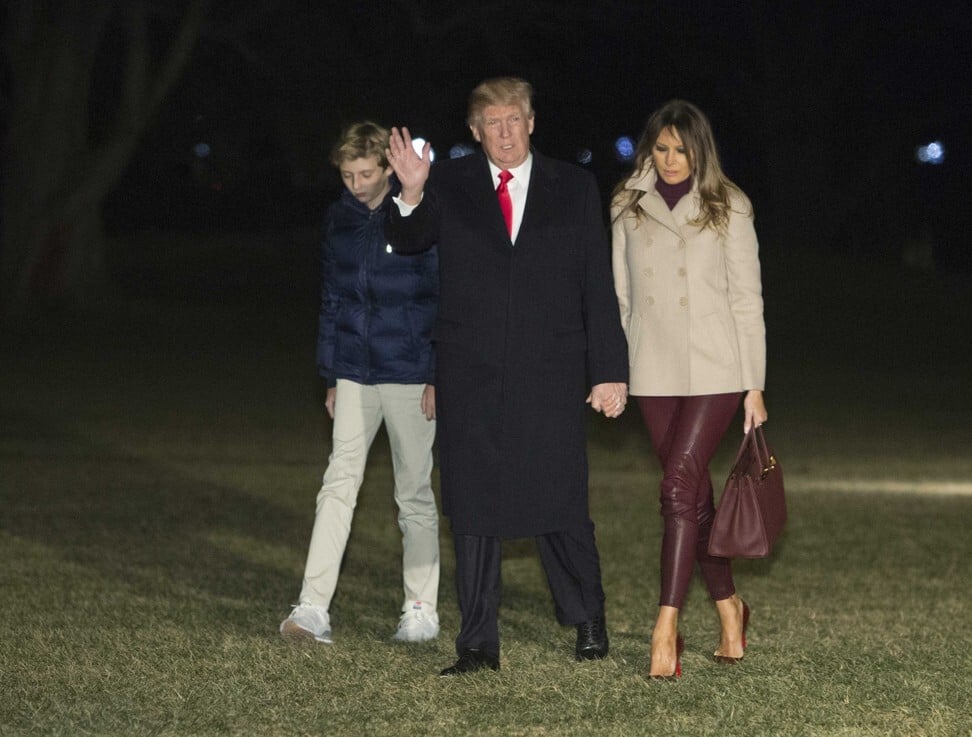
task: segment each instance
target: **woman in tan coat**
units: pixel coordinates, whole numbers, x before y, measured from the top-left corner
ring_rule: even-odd
[[[743,657],[749,608],[735,592],[729,560],[708,555],[707,546],[714,514],[713,491],[708,466],[742,399],[745,411],[744,432],[768,419],[763,399],[765,368],[765,335],[758,249],[751,206],[745,194],[725,176],[721,168],[709,120],[696,106],[673,99],[651,115],[637,149],[633,175],[617,185],[612,203],[613,269],[623,325],[629,344],[630,394],[636,398],[663,469],[660,497],[664,528],[661,556],[661,591],[659,611],[652,635],[650,676],[675,678],[681,674],[678,617],[697,561],[721,620],[721,638],[714,657],[721,662],[736,662]]]

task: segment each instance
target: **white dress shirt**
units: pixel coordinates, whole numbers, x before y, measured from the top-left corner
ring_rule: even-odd
[[[532,169],[532,152],[520,166],[509,169],[513,177],[507,185],[511,200],[513,212],[513,217],[511,241],[515,242],[522,222],[530,176]],[[400,195],[393,198],[403,218],[409,216],[417,205],[410,205],[401,200]],[[492,185],[494,190],[499,186],[499,174],[501,169],[489,161],[489,167],[493,181]]]
[[[530,153],[525,161],[519,167],[508,169],[513,176],[509,181],[507,185],[512,204],[513,217],[511,239],[515,243],[523,218],[529,181],[532,168],[532,153]],[[494,191],[499,185],[499,174],[502,170],[490,161],[489,165]]]

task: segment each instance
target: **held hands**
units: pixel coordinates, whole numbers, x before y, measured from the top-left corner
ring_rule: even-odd
[[[427,142],[423,146],[421,156],[413,148],[412,139],[407,127],[398,128],[392,127],[389,142],[389,147],[386,152],[389,163],[402,186],[401,198],[407,205],[417,205],[421,200],[425,184],[428,178],[431,164],[431,143]]]
[[[609,418],[617,418],[623,413],[626,404],[628,388],[626,383],[603,383],[594,386],[586,400],[594,410],[600,412]]]
[[[759,390],[750,390],[745,396],[743,404],[745,413],[744,428],[744,433],[748,433],[753,426],[759,426],[768,420],[768,414],[764,403],[763,392]]]

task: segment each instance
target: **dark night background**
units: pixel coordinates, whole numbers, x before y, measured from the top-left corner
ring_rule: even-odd
[[[482,78],[505,72],[530,78],[537,91],[536,146],[553,155],[573,159],[580,148],[592,149],[592,168],[607,191],[626,170],[613,157],[612,142],[622,133],[636,138],[650,110],[676,95],[699,103],[712,117],[728,170],[774,222],[814,205],[874,222],[921,217],[903,209],[929,209],[929,224],[954,207],[937,208],[936,200],[950,197],[951,179],[967,165],[968,47],[972,13],[965,3],[895,8],[893,3],[847,3],[829,11],[813,2],[773,11],[775,4],[694,2],[478,3],[479,13],[450,2],[355,2],[327,10],[319,3],[279,3],[263,24],[231,44],[202,38],[177,88],[109,203],[114,227],[271,227],[318,220],[324,200],[335,195],[338,181],[325,156],[343,124],[368,117],[387,125],[404,123],[433,142],[442,157],[455,142],[472,142],[463,122],[467,92]],[[937,137],[945,142],[948,157],[942,169],[924,171],[911,156],[913,147]],[[224,186],[216,196],[200,190],[192,146],[201,140],[214,147],[206,173]],[[813,177],[816,191],[791,184],[782,190],[804,195],[798,201],[780,202],[775,182]],[[832,238],[833,215],[818,215]],[[883,193],[899,202],[880,202]]]
[[[536,147],[548,154],[572,160],[585,148],[605,196],[627,169],[612,153],[618,135],[638,136],[649,112],[672,96],[690,99],[710,114],[728,174],[753,198],[763,252],[797,248],[843,252],[944,275],[972,272],[968,233],[962,222],[970,143],[968,128],[971,13],[967,2],[915,3],[683,2],[498,0],[467,4],[441,1],[279,2],[17,2],[7,6],[3,84],[5,160],[4,302],[9,306],[18,267],[33,301],[81,302],[106,283],[137,293],[163,278],[169,235],[247,234],[229,256],[239,269],[249,243],[302,270],[314,260],[316,234],[326,203],[339,193],[339,181],[326,156],[343,125],[367,117],[388,126],[403,124],[432,142],[440,158],[456,143],[472,141],[463,122],[468,91],[487,75],[514,74],[530,79],[536,89]],[[187,56],[159,104],[129,129],[129,148],[101,169],[102,195],[88,198],[89,207],[62,210],[50,218],[31,256],[11,258],[25,237],[11,222],[32,206],[46,216],[71,187],[66,171],[77,177],[122,130],[138,28],[145,45],[144,88],[162,68],[181,23],[198,6],[204,8]],[[90,67],[71,82],[85,91],[72,148],[65,143],[59,175],[68,182],[44,200],[26,172],[37,171],[58,149],[24,123],[18,111],[38,88],[53,89],[58,67],[49,63],[46,82],[26,73],[55,48],[39,42],[38,17],[64,38],[92,48]],[[946,160],[939,166],[917,163],[914,148],[934,140],[944,143]],[[33,117],[41,121],[67,108],[52,91]],[[176,281],[216,290],[219,280],[194,279],[179,263]],[[71,253],[100,250],[105,256],[73,270]]]
[[[972,3],[968,0],[667,0],[0,0],[0,550],[5,555],[0,577],[0,734],[362,734],[387,733],[590,734],[965,734],[969,733],[968,572],[972,469],[972,254],[967,202],[972,145]],[[605,198],[627,172],[611,148],[618,135],[638,136],[650,112],[673,96],[695,101],[711,118],[726,170],[754,202],[766,300],[768,429],[793,504],[782,555],[741,565],[756,612],[756,658],[730,676],[703,667],[705,606],[688,608],[688,679],[671,689],[646,683],[657,471],[640,414],[632,406],[615,422],[588,411],[592,502],[611,605],[613,662],[580,672],[562,653],[541,568],[529,545],[504,548],[518,566],[503,576],[510,675],[465,689],[432,689],[427,678],[446,662],[447,635],[430,651],[381,647],[395,615],[399,541],[392,495],[392,453],[384,440],[374,445],[334,621],[350,623],[348,638],[325,655],[274,647],[278,624],[297,590],[330,433],[315,357],[319,300],[319,235],[326,208],[342,187],[327,154],[343,126],[365,117],[430,139],[440,159],[471,137],[464,123],[468,92],[484,78],[503,74],[525,76],[536,89],[536,149],[569,161],[585,148]],[[451,546],[443,541],[443,634],[456,623]],[[729,469],[743,422],[739,417],[712,467],[714,480]],[[915,149],[936,140],[945,147],[941,165],[919,164]]]

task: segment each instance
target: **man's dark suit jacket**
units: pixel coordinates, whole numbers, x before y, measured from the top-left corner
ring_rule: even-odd
[[[395,250],[417,253],[438,243],[440,266],[440,301],[434,336],[436,344],[436,385],[441,488],[444,510],[455,534],[522,537],[575,528],[588,522],[585,398],[593,384],[628,381],[627,347],[621,326],[599,194],[594,178],[581,168],[534,153],[526,204],[516,243],[511,243],[491,180],[485,154],[434,163],[420,205],[405,218],[392,206],[386,234]]]

